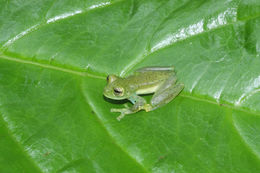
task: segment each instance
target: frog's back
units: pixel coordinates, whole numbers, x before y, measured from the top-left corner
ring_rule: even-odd
[[[138,71],[124,79],[126,84],[127,83],[128,83],[131,89],[137,92],[142,90],[142,91],[146,90],[148,94],[149,93],[154,92],[163,82],[169,78],[169,76],[174,75],[174,71],[172,70],[160,70],[156,71]],[[146,93],[145,91],[143,94]]]
[[[132,75],[128,77],[127,78],[127,79],[137,81],[135,82],[141,83],[146,82],[144,83],[151,82],[155,82],[167,79],[169,76],[174,74],[174,71],[146,71],[144,72],[136,72]]]

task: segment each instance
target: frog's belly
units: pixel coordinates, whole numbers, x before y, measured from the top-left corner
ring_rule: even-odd
[[[151,87],[146,88],[138,89],[136,92],[137,95],[142,94],[147,94],[154,93],[154,92],[158,90],[156,89],[158,89],[160,85],[156,85]]]

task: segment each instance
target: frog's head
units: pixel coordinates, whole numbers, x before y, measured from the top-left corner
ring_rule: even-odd
[[[120,100],[125,99],[129,97],[129,93],[126,90],[126,88],[123,81],[122,82],[122,78],[118,77],[115,75],[108,75],[107,78],[107,85],[105,86],[103,94],[108,98],[116,100]]]

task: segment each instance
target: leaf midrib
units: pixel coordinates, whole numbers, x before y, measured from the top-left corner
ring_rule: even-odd
[[[84,77],[89,77],[101,79],[105,79],[106,78],[98,75],[96,75],[92,74],[87,72],[79,71],[76,70],[63,67],[56,66],[49,64],[42,63],[40,62],[36,62],[28,60],[17,58],[12,57],[0,54],[0,59],[2,59],[15,62],[24,64],[28,64],[40,67],[41,68],[51,69],[53,70],[60,71],[71,74]]]
[[[83,77],[88,77],[92,78],[101,79],[105,80],[107,78],[104,76],[96,75],[91,73],[79,71],[76,71],[76,70],[63,67],[53,66],[55,65],[41,63],[39,62],[35,62],[18,58],[14,58],[9,56],[3,55],[0,54],[0,59],[2,59],[19,63],[32,65],[37,66],[41,68],[44,68],[59,71]],[[186,93],[187,92],[182,92],[179,96],[198,101],[205,102],[216,105],[222,106],[230,109],[240,111],[249,114],[260,116],[260,112],[258,111],[253,110],[249,109],[244,109],[241,107],[231,106],[234,104],[227,102],[227,104],[221,104],[217,102],[215,102],[211,100],[199,97],[196,96],[196,97]]]

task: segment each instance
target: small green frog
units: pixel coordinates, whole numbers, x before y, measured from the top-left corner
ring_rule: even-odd
[[[122,78],[115,75],[107,75],[107,84],[104,90],[104,96],[111,99],[116,100],[121,100],[126,99],[130,100],[133,105],[132,107],[125,106],[125,108],[119,109],[112,108],[110,112],[119,112],[122,114],[116,118],[117,120],[121,120],[126,114],[130,114],[135,113],[142,109],[146,111],[146,112],[151,111],[168,103],[173,99],[181,92],[184,87],[184,85],[180,83],[176,83],[177,79],[176,75],[174,71],[174,67],[170,66],[171,67],[146,67],[136,70],[133,75],[131,75],[125,78]],[[154,93],[149,105],[145,99],[138,95],[147,94],[152,94],[150,93]]]

